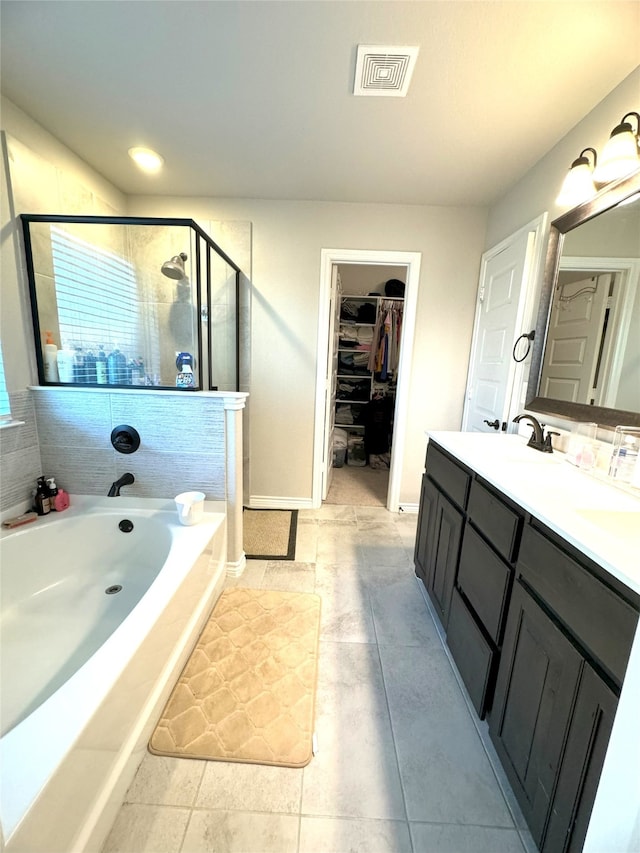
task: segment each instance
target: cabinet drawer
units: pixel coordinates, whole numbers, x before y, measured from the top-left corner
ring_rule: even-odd
[[[582,645],[608,672],[620,686],[623,679],[638,619],[637,611],[601,581],[537,530],[527,525],[523,534],[517,571]]]
[[[447,642],[472,702],[480,718],[484,718],[495,653],[480,631],[457,590],[453,590],[447,634]]]
[[[458,573],[458,584],[488,633],[495,642],[499,644],[508,596],[512,571],[492,550],[471,526],[467,525],[465,530]]]
[[[474,481],[471,485],[468,508],[468,513],[475,526],[479,529],[501,555],[509,562],[513,562],[516,556],[522,522],[522,516],[506,504],[496,495],[478,481]]]
[[[471,476],[468,472],[446,456],[437,446],[430,442],[428,446],[426,460],[426,471],[430,478],[460,507],[465,509]]]

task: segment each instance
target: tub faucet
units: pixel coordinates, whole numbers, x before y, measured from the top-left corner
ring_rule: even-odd
[[[112,483],[108,493],[108,497],[120,496],[120,490],[122,486],[134,484],[135,480],[134,475],[130,473],[124,473],[119,479]]]
[[[533,431],[529,440],[527,446],[545,453],[552,453],[551,435],[558,435],[558,433],[550,432],[545,436],[544,431],[544,424],[540,424],[535,417],[527,414],[522,414],[514,417],[513,422],[518,422],[523,419],[529,421],[533,427]]]

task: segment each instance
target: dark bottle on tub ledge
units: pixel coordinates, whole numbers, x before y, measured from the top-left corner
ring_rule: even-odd
[[[37,479],[37,484],[34,499],[34,508],[38,515],[45,515],[50,513],[51,509],[51,503],[50,492],[44,476],[42,476]]]

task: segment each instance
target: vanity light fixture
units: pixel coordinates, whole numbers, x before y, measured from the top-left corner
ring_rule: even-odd
[[[597,154],[594,148],[588,147],[581,152],[578,158],[574,160],[565,178],[561,189],[556,201],[557,205],[573,207],[593,197],[596,192],[594,180],[594,172],[597,162]],[[590,151],[593,156],[593,163],[592,165],[586,153]]]
[[[594,179],[597,183],[604,184],[625,176],[640,167],[640,114],[636,112],[629,112],[623,117],[621,122],[612,130],[610,137],[602,152],[599,163],[594,172]],[[632,124],[628,119],[635,118],[636,126],[635,133]]]
[[[164,159],[152,149],[141,147],[133,147],[128,150],[129,155],[140,168],[144,171],[153,173],[159,171],[164,163]]]

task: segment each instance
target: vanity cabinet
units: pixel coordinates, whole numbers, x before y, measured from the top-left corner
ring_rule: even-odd
[[[444,627],[448,624],[454,585],[458,564],[466,504],[471,477],[470,473],[434,445],[430,445],[427,453],[426,472],[423,477],[419,519],[414,557],[417,575],[421,578]]]
[[[445,630],[447,644],[479,718],[487,716],[489,734],[534,839],[542,853],[577,853],[583,848],[640,612],[640,596],[487,480],[472,469],[430,439],[423,480],[414,564]]]
[[[601,570],[586,558],[579,559],[569,546],[532,518],[524,531],[509,610],[493,705],[489,720],[489,732],[534,839],[543,853],[581,850],[595,796],[638,617],[637,605],[605,578]]]
[[[513,574],[513,564],[519,545],[523,516],[514,505],[450,456],[434,442],[430,442],[427,451],[426,472],[423,478],[415,554],[416,573],[423,582],[447,635],[447,642],[476,711],[482,719],[491,703]]]
[[[490,717],[490,734],[515,793],[535,842],[540,844],[550,806],[555,780],[558,773],[564,737],[571,716],[572,704],[579,680],[581,661],[579,653],[518,582],[512,597],[505,642],[496,690],[494,707]]]

